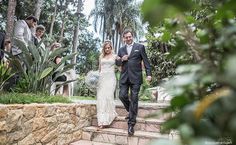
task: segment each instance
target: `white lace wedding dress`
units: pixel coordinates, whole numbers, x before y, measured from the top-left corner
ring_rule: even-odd
[[[115,66],[115,56],[112,57],[108,59],[104,58],[103,58],[100,60],[101,70],[99,78],[97,93],[97,114],[98,126],[105,125],[110,125],[114,119],[117,115],[116,111],[115,110],[114,93],[116,86],[116,80],[114,68]]]

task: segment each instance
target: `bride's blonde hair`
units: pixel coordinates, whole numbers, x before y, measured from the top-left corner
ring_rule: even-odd
[[[112,50],[112,53],[114,53],[113,50],[112,42],[109,40],[105,40],[103,44],[101,53],[100,58],[106,57],[105,56],[105,48],[108,44],[111,48]]]

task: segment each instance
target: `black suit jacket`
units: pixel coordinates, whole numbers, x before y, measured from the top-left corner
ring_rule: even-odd
[[[146,73],[147,76],[151,76],[151,67],[146,54],[144,45],[136,43],[134,43],[133,46],[132,50],[129,56],[127,61],[123,61],[119,60],[116,61],[116,65],[121,66],[121,70],[120,83],[126,83],[128,79],[129,79],[132,84],[141,84],[143,83],[142,70],[142,60],[143,62],[145,67]],[[126,45],[122,47],[121,47],[118,52],[118,56],[122,58],[123,56],[128,54],[127,52]]]

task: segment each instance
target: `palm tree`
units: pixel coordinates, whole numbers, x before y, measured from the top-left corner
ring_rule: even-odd
[[[122,43],[122,39],[121,35],[124,29],[128,27],[134,30],[142,30],[139,28],[143,28],[141,26],[139,5],[134,5],[135,0],[95,0],[95,5],[96,5],[95,9],[91,11],[90,17],[94,17],[94,26],[96,33],[99,26],[99,32],[102,33],[102,40],[103,42],[106,38],[107,39],[113,40],[113,44],[115,48],[119,48]]]
[[[113,16],[114,16],[113,12],[113,8],[116,3],[115,0],[95,0],[95,9],[91,11],[90,17],[94,17],[94,27],[96,32],[97,32],[97,28],[100,27],[99,30],[100,33],[102,33],[102,39],[104,42],[104,39],[109,39],[111,36],[111,31],[112,25],[114,22]]]
[[[115,28],[116,36],[115,40],[117,40],[115,44],[115,48],[119,48],[120,46],[123,42],[121,41],[122,39],[122,33],[126,28],[130,28],[134,30],[136,37],[138,32],[138,31],[142,31],[143,29],[141,21],[140,10],[140,5],[133,2],[130,2],[130,4],[127,4],[125,0],[120,0],[124,3],[120,2],[120,5],[117,5],[116,10],[116,15],[117,13],[115,24]]]

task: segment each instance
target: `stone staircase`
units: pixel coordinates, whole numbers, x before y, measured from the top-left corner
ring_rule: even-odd
[[[125,117],[127,113],[125,109],[121,103],[119,101],[116,106],[116,110],[118,114],[118,116],[109,127],[110,128],[106,128],[99,130],[97,128],[97,118],[95,115],[92,120],[92,125],[83,129],[82,137],[79,141],[69,144],[72,145],[147,145],[151,142],[156,139],[165,138],[169,139],[169,135],[167,133],[166,135],[160,134],[160,127],[161,123],[163,123],[168,116],[169,115],[163,115],[163,114],[158,117],[158,119],[153,116],[153,113],[160,113],[162,109],[168,106],[170,104],[166,103],[139,103],[139,109],[138,113],[137,122],[135,126],[135,132],[133,136],[132,137],[128,137],[127,130],[128,126]],[[147,119],[147,116],[151,116],[149,117]]]

